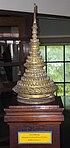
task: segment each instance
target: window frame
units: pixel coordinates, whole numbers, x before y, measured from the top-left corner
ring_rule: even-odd
[[[63,67],[64,67],[63,69],[64,69],[63,72],[64,73],[64,81],[63,82],[53,82],[56,83],[58,85],[58,84],[63,84],[64,87],[63,96],[66,96],[66,93],[65,93],[65,84],[70,84],[70,82],[67,82],[65,81],[65,64],[68,62],[70,63],[70,61],[65,61],[65,50],[67,50],[65,49],[65,46],[70,45],[70,43],[67,42],[67,40],[66,40],[66,43],[64,38],[64,42],[61,43],[59,41],[58,44],[54,41],[56,43],[53,44],[49,42],[49,44],[46,43],[46,44],[45,43],[40,44],[40,46],[45,46],[45,55],[47,55],[47,46],[63,46],[63,61],[54,61],[54,63],[57,63],[57,62],[62,62],[64,66]],[[45,58],[46,60],[45,60],[45,64],[46,64],[46,73],[47,73],[47,63],[53,63],[53,61],[51,61],[49,62],[49,61],[47,61],[47,56],[45,56]],[[56,92],[56,95],[58,95],[58,91]],[[63,40],[63,38],[62,39]],[[67,39],[67,38],[66,39]]]

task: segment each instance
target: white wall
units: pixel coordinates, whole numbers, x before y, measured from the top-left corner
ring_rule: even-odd
[[[38,11],[39,13],[50,14],[57,15],[70,16],[70,0],[0,0],[0,9],[5,10],[12,10],[26,12],[33,12],[34,3],[36,3],[38,7]]]

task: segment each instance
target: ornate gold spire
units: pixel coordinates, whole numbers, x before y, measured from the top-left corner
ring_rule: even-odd
[[[17,98],[19,102],[29,104],[43,104],[53,101],[55,99],[54,92],[56,91],[57,87],[52,80],[49,79],[51,78],[49,78],[44,70],[44,66],[45,66],[44,62],[40,54],[39,45],[39,39],[37,39],[37,31],[36,14],[36,5],[34,5],[34,20],[32,30],[32,39],[30,41],[30,47],[29,56],[28,56],[25,64],[24,65],[26,68],[25,72],[21,78],[21,80],[17,82],[17,84],[13,89],[14,91],[18,93],[18,98]]]

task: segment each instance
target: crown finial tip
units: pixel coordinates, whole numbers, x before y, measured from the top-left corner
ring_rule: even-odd
[[[36,3],[34,3],[34,23],[36,23],[36,16],[37,8]]]

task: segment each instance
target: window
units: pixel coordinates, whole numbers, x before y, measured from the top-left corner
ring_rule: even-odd
[[[40,46],[40,48],[41,54],[43,58],[46,65],[45,67],[47,74],[50,78],[51,79],[58,85],[57,94],[59,96],[70,96],[70,45],[62,45],[50,46],[44,45],[46,46]]]

